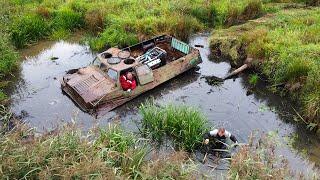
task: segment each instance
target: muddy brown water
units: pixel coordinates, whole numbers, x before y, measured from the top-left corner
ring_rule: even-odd
[[[138,108],[139,104],[145,102],[151,97],[158,103],[163,104],[170,103],[191,105],[200,108],[207,117],[210,122],[216,126],[223,126],[228,130],[235,134],[240,142],[247,142],[249,136],[252,131],[257,129],[261,132],[277,132],[283,145],[279,147],[279,152],[288,159],[292,169],[307,173],[320,166],[320,139],[306,129],[304,125],[295,123],[292,118],[296,115],[291,111],[293,104],[288,100],[273,94],[267,90],[266,85],[261,82],[252,92],[247,80],[248,76],[244,74],[237,78],[227,80],[220,84],[213,84],[209,85],[204,76],[224,77],[230,69],[230,65],[225,62],[215,62],[209,59],[208,34],[200,34],[190,37],[190,45],[202,44],[205,48],[200,48],[203,63],[197,68],[191,70],[150,91],[97,119],[83,112],[61,91],[59,80],[67,70],[88,65],[94,58],[96,54],[90,51],[88,46],[66,41],[52,42],[42,42],[28,49],[21,51],[22,56],[25,57],[21,65],[21,71],[15,75],[14,85],[10,91],[12,100],[11,108],[14,113],[19,114],[23,111],[25,115],[24,120],[40,132],[47,129],[52,129],[66,122],[74,121],[84,128],[89,128],[96,124],[103,126],[119,118],[123,127],[129,131],[137,131],[140,117]]]

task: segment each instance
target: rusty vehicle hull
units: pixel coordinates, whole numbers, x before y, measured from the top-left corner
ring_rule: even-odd
[[[106,64],[102,65],[108,67],[105,69],[113,69],[116,71],[122,72],[123,70],[143,66],[138,61],[128,66],[121,62],[117,64],[108,64],[103,56],[104,54],[108,54],[111,57],[117,57],[120,53],[129,52],[131,58],[136,59],[144,55],[145,51],[144,47],[150,46],[162,48],[168,54],[164,60],[166,64],[152,69],[153,81],[142,85],[138,83],[137,87],[130,92],[122,90],[117,79],[115,79],[114,84],[110,83],[109,77],[100,77],[102,71],[97,67],[88,67],[77,69],[67,73],[61,81],[62,89],[75,102],[76,102],[81,109],[86,112],[92,113],[107,112],[129,101],[145,92],[150,90],[184,72],[196,66],[202,62],[199,51],[197,49],[190,47],[184,43],[175,39],[171,36],[163,35],[123,49],[111,48],[99,55],[98,58]],[[111,87],[104,88],[109,85]],[[75,80],[73,79],[82,79],[80,80]],[[97,97],[95,98],[90,98],[91,97]]]

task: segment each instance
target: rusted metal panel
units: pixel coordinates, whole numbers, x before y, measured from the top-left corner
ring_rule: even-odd
[[[62,83],[62,89],[80,106],[82,110],[93,112],[92,110],[103,110],[103,112],[109,111],[119,106],[145,92],[161,84],[186,71],[202,62],[200,55],[198,50],[193,48],[189,47],[187,55],[171,46],[172,37],[168,36],[160,36],[147,41],[121,50],[117,48],[111,48],[104,52],[98,55],[98,57],[104,65],[99,67],[91,66],[82,68],[70,74],[66,74],[63,78]],[[153,42],[152,46],[156,46],[167,51],[167,57],[161,61],[165,61],[164,65],[152,70],[153,78],[154,80],[148,83],[138,84],[136,88],[130,92],[123,91],[119,82],[119,78],[115,81],[107,75],[106,70],[110,68],[115,70],[119,73],[130,68],[135,71],[136,67],[143,66],[136,58],[144,53],[145,49],[145,45],[143,43]],[[126,57],[116,64],[112,64],[108,63],[108,58],[117,57],[122,53],[122,59],[125,55]],[[136,60],[130,64],[126,64],[125,61],[127,57]],[[136,77],[137,81],[140,78]],[[136,75],[140,75],[138,72]]]

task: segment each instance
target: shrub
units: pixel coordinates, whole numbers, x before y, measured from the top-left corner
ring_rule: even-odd
[[[179,106],[169,105],[162,107],[157,107],[150,103],[140,105],[140,112],[143,118],[142,123],[144,133],[151,136],[155,141],[161,142],[166,135],[172,139],[177,148],[189,151],[194,151],[202,142],[203,135],[207,130],[207,122],[205,117],[196,109],[190,107],[184,106]]]
[[[22,17],[15,19],[10,28],[10,33],[11,39],[14,45],[19,48],[23,47],[29,43],[35,42],[36,41],[46,36],[50,33],[50,29],[48,23],[46,23],[44,19],[40,16],[31,14],[31,15],[22,16]]]

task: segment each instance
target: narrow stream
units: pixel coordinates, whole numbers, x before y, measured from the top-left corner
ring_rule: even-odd
[[[237,136],[240,142],[246,142],[251,132],[256,129],[262,132],[276,131],[284,145],[279,148],[280,153],[287,158],[292,169],[307,173],[320,166],[320,139],[308,131],[304,125],[297,124],[293,120],[294,114],[292,110],[290,101],[273,94],[266,89],[266,85],[260,82],[252,93],[246,73],[237,78],[226,80],[221,84],[209,85],[203,76],[212,76],[223,77],[230,70],[230,65],[225,62],[215,62],[209,59],[208,34],[198,34],[190,38],[190,45],[200,44],[205,46],[200,49],[203,62],[198,68],[193,69],[144,94],[98,119],[80,111],[68,97],[61,92],[59,80],[67,70],[88,65],[94,59],[95,54],[91,52],[88,46],[72,42],[61,41],[57,42],[43,42],[20,53],[26,58],[21,65],[21,71],[16,75],[15,84],[10,91],[12,99],[11,108],[15,114],[24,114],[24,120],[39,131],[49,130],[66,122],[76,121],[82,128],[89,128],[96,124],[103,126],[119,117],[124,127],[132,132],[137,130],[136,123],[140,120],[138,105],[153,97],[156,103],[166,103],[185,104],[199,107],[215,127],[223,126]]]

